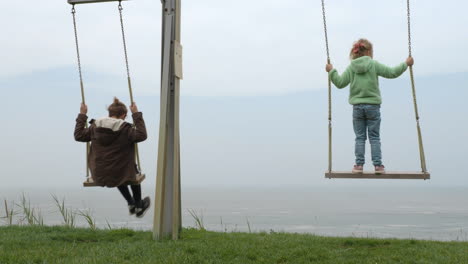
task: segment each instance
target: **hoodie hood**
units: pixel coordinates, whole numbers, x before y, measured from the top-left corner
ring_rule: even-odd
[[[105,117],[95,121],[96,128],[97,127],[108,128],[115,132],[116,131],[120,130],[121,127],[124,122],[125,124],[125,121],[121,119],[117,119],[109,117]]]
[[[372,59],[371,57],[367,56],[363,56],[353,60],[351,63],[351,69],[356,73],[364,73],[369,71],[371,65]]]
[[[96,120],[94,123],[96,127],[95,134],[96,139],[99,144],[106,146],[110,145],[117,139],[120,134],[121,129],[125,123],[125,121],[124,120],[107,117]]]

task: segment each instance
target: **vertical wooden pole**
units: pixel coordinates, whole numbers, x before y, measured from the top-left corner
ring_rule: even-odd
[[[182,228],[181,207],[181,188],[180,155],[180,128],[179,124],[180,108],[180,81],[183,77],[182,62],[182,54],[181,35],[181,0],[176,0],[176,25],[175,31],[176,41],[178,45],[177,49],[179,54],[174,61],[178,69],[176,74],[175,83],[176,92],[175,103],[175,147],[176,149],[174,157],[175,162],[174,163],[175,180],[174,181],[174,201],[175,199],[174,208],[174,223],[173,228],[175,231],[173,234],[173,240],[178,239],[180,232]]]
[[[181,199],[180,176],[180,147],[179,114],[180,82],[182,75],[182,48],[180,44],[180,23],[181,17],[180,10],[181,0],[162,0],[163,9],[162,49],[161,92],[161,104],[159,142],[158,151],[157,174],[155,205],[153,232],[154,239],[159,240],[167,238],[178,239],[181,228]]]

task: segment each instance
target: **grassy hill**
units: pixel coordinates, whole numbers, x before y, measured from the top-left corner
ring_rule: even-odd
[[[0,227],[0,263],[150,263],[240,263],[244,264],[253,263],[376,263],[468,263],[468,242],[445,242],[389,239],[336,238],[299,234],[269,233],[219,233],[185,228],[179,241],[153,242],[151,232],[136,231],[124,229],[106,230],[97,230],[61,227],[31,226],[11,226],[9,227]]]

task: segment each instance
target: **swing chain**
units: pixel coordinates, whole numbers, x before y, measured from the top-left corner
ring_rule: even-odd
[[[333,161],[332,154],[332,97],[331,80],[329,74],[328,75],[328,140],[329,138],[328,145],[328,170],[330,174],[332,171],[332,159]],[[322,12],[324,29],[325,37],[326,51],[327,59],[327,63],[330,64],[331,62],[329,52],[328,32],[327,30],[326,17],[325,4],[324,0],[321,1],[322,5]]]
[[[124,27],[123,12],[122,1],[120,0],[119,3],[118,7],[120,18],[121,29],[122,35],[123,45],[125,57],[125,60],[127,75],[128,86],[129,90],[130,100],[133,105],[134,102],[133,93],[130,74],[129,66],[129,62],[127,49],[127,45],[125,32]],[[135,158],[136,160],[139,173],[141,173],[141,165],[139,151],[138,144],[135,144]]]
[[[77,31],[76,14],[75,6],[73,3],[71,13],[72,13],[74,29],[75,41],[76,50],[77,54],[77,59],[78,69],[80,81],[81,95],[82,99],[82,103],[85,104],[85,98],[83,80],[82,73],[81,60],[79,46],[78,35]],[[90,150],[90,144],[88,141],[86,144],[86,176],[88,183],[90,179],[89,170],[88,158]],[[88,128],[88,123],[85,123],[85,128]]]
[[[325,5],[324,0],[322,0],[322,11],[324,28],[325,38],[326,49],[327,59],[327,63],[330,64],[331,62],[329,54],[329,49],[328,34],[326,20],[326,16]],[[332,118],[331,99],[331,85],[330,76],[329,79],[328,83],[329,93],[329,115],[328,117],[329,123],[331,126]]]
[[[414,108],[416,120],[417,129],[417,133],[419,146],[420,158],[421,168],[422,172],[427,173],[427,168],[425,155],[423,142],[421,129],[420,124],[420,119],[417,100],[416,93],[415,82],[414,78],[413,67],[409,66],[411,86],[413,97]],[[409,56],[412,57],[412,50],[411,27],[411,19],[410,0],[407,0],[407,10],[408,32],[408,46]]]
[[[84,87],[83,83],[82,70],[81,63],[81,59],[79,47],[78,35],[77,31],[76,14],[75,5],[73,5],[72,8],[71,12],[73,17],[74,32],[75,38],[75,42],[77,57],[78,68],[79,74],[81,91],[82,101],[83,105],[85,102]]]
[[[130,71],[129,66],[129,61],[128,57],[127,46],[126,37],[124,27],[123,12],[122,1],[119,1],[118,9],[119,11],[120,16],[120,20],[122,36],[123,44],[125,59],[126,68],[128,83],[129,88],[130,98],[132,105],[134,102],[133,97],[133,93],[131,83]]]
[[[325,36],[326,51],[328,63],[330,63],[329,48],[328,38],[328,34],[326,20],[326,16],[325,5],[324,0],[322,0],[322,12]]]
[[[408,47],[409,55],[411,58],[412,54],[412,47],[411,30],[411,15],[410,4],[410,0],[407,0],[407,17],[408,35]]]

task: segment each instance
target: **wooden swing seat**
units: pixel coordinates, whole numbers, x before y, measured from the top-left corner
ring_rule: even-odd
[[[144,181],[146,177],[145,174],[137,174],[136,176],[136,180],[134,181],[129,181],[128,184],[133,185],[137,185]],[[83,184],[84,187],[98,187],[100,186],[96,185],[92,178],[88,178]]]
[[[377,174],[373,172],[353,173],[348,171],[345,172],[341,171],[334,171],[325,173],[325,178],[332,179],[415,179],[430,180],[430,172],[394,172],[390,171],[382,174]]]

